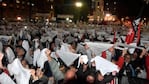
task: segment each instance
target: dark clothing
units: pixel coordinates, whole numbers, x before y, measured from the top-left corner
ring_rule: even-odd
[[[136,74],[134,68],[132,66],[131,62],[127,64],[125,62],[122,68],[119,72],[119,78],[120,76],[119,80],[121,81],[122,77],[124,76],[128,77],[128,80],[129,84],[135,84],[134,77],[136,77]]]
[[[31,84],[48,84],[48,78],[45,76],[43,76],[43,77],[38,80],[37,80]]]
[[[83,71],[83,65],[81,63],[80,68],[79,66],[77,73],[76,71],[77,76],[77,80],[79,84],[86,84],[86,79],[88,75],[93,75],[91,76],[95,77],[95,73],[96,69],[92,67],[90,69],[88,66],[87,70]]]
[[[52,73],[50,65],[49,67],[49,62],[47,60],[44,64],[44,75],[48,77],[52,77],[53,76]]]
[[[126,64],[125,62],[122,68],[119,72],[120,76],[126,76],[131,77],[135,77],[136,75],[134,68],[133,68],[131,63]],[[126,74],[123,73],[126,72]]]
[[[114,77],[111,73],[110,75],[105,75],[103,80],[101,81],[100,81],[97,79],[95,83],[96,84],[104,84],[109,83],[113,80],[115,76]]]
[[[145,68],[145,59],[143,58],[139,58],[135,59],[135,60],[131,62],[134,69],[135,69],[136,73],[139,73],[141,71],[137,69],[138,67],[142,70],[146,69]]]
[[[89,68],[87,70],[83,71],[83,66],[82,63],[78,69],[77,74],[76,72],[77,76],[77,79],[80,84],[85,84],[85,81],[88,74],[90,73]]]
[[[76,79],[71,79],[73,80],[69,80],[65,81],[65,80],[61,83],[59,84],[80,84],[82,83],[78,83]]]

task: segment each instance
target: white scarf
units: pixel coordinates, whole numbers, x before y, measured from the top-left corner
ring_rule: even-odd
[[[12,63],[15,57],[15,55],[13,51],[10,47],[8,47],[6,48],[6,52],[8,59],[9,63]]]
[[[30,72],[30,70],[23,67],[19,59],[17,58],[10,64],[8,64],[8,70],[10,74],[10,75],[14,75],[14,77],[16,80],[17,84],[29,84],[29,80],[31,75]]]
[[[16,84],[7,74],[3,72],[4,73],[0,74],[0,84]]]
[[[35,67],[38,59],[39,59],[40,55],[40,49],[36,49],[33,54],[33,64]]]
[[[41,52],[39,58],[38,56],[37,63],[38,67],[40,67],[42,69],[44,66],[44,62],[48,60],[48,58],[45,52],[47,49],[48,48],[44,48]]]

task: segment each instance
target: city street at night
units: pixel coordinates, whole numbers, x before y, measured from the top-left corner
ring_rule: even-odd
[[[149,10],[149,0],[0,0],[0,84],[149,84]]]

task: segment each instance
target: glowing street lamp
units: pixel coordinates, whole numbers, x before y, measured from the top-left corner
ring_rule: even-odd
[[[111,14],[107,13],[106,16],[107,17],[111,16]]]
[[[77,2],[76,1],[75,6],[80,8],[80,6],[81,8],[83,4],[82,3],[82,2]]]
[[[6,3],[2,3],[2,6],[6,7],[8,5]]]
[[[22,19],[19,15],[17,18],[18,21],[21,21]]]

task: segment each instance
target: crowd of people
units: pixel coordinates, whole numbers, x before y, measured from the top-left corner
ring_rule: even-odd
[[[52,28],[48,26],[41,27],[33,25],[24,25],[13,25],[9,27],[16,27],[14,31],[11,33],[4,34],[0,36],[0,84],[148,84],[149,76],[149,61],[147,61],[149,58],[149,52],[147,48],[149,46],[140,46],[139,50],[136,46],[132,53],[129,48],[125,48],[125,46],[117,46],[124,49],[115,48],[114,45],[115,42],[122,42],[126,40],[124,40],[118,36],[119,37],[113,40],[114,34],[114,30],[110,29],[111,28],[106,29],[102,28],[90,29],[84,28],[86,29],[60,28]],[[117,66],[118,71],[114,70],[103,74],[101,70],[97,70],[97,64],[95,60],[96,56],[100,56],[113,64]],[[104,43],[113,44],[108,49],[101,51],[96,50],[92,50],[91,46],[90,46],[85,42],[100,42]],[[72,63],[68,64],[67,61],[71,61],[71,59],[66,61],[62,57],[66,52],[71,53],[70,55],[80,55],[74,59]],[[63,47],[65,51],[61,52],[57,52]],[[126,35],[127,40],[131,40],[127,44],[131,43],[132,39],[128,39]],[[6,30],[11,28],[3,26]],[[122,34],[120,31],[116,33],[120,35]],[[125,29],[120,28],[121,31]],[[100,55],[96,53],[101,52]],[[110,66],[106,68],[110,68]],[[96,46],[99,47],[101,46]]]

